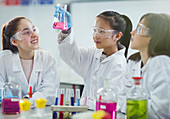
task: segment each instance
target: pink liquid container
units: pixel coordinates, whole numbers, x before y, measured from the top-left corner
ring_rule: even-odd
[[[5,114],[13,114],[20,113],[19,100],[20,102],[21,96],[21,87],[16,83],[14,78],[13,77],[9,77],[8,82],[9,83],[7,83],[3,86],[2,95],[2,113]]]
[[[4,98],[2,101],[2,113],[5,114],[11,114],[20,113],[19,100],[18,98]]]
[[[109,113],[111,115],[111,119],[116,119],[117,109],[117,104],[116,100],[117,102],[117,97],[113,89],[109,87],[109,81],[112,81],[108,79],[105,79],[104,82],[104,88],[102,88],[98,89],[97,94],[96,107],[96,111],[99,110],[104,110],[104,111]]]
[[[67,24],[65,12],[60,12],[57,14],[58,15],[54,17],[53,26],[54,29],[65,30],[65,32],[68,28],[68,24]],[[61,7],[57,9],[64,9],[62,10],[67,11],[67,5],[65,4],[57,4],[58,7]]]
[[[53,23],[53,27],[54,29],[65,30],[65,32],[68,28],[68,27],[67,23],[61,22],[55,22]]]
[[[109,102],[101,101],[97,101],[96,104],[96,111],[99,110],[104,110],[104,111],[109,113],[110,114],[112,119],[116,119],[116,115],[117,109],[116,111],[117,103],[115,102]]]

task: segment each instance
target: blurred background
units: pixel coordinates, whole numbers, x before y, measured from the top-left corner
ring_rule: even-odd
[[[113,10],[126,15],[132,20],[134,30],[139,21],[140,17],[144,14],[149,12],[160,13],[165,13],[170,14],[170,0],[0,0],[0,26],[7,22],[11,19],[17,16],[24,16],[31,20],[34,25],[38,26],[40,32],[39,37],[40,35],[39,43],[41,48],[50,52],[54,56],[57,61],[58,71],[60,75],[61,79],[61,83],[70,84],[83,85],[83,81],[81,77],[76,74],[69,66],[62,61],[58,55],[57,38],[58,31],[52,28],[53,21],[54,17],[53,16],[55,8],[54,6],[59,3],[68,5],[68,10],[72,15],[74,37],[77,43],[81,47],[87,47],[95,45],[93,44],[91,29],[94,23],[96,16],[100,13],[107,10]],[[129,49],[128,56],[137,51]],[[1,42],[0,43],[0,49],[2,49]]]

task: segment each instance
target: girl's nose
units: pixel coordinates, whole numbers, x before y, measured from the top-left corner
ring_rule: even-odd
[[[37,36],[37,32],[33,31],[32,32],[31,36],[33,37]]]
[[[134,30],[129,33],[132,35],[134,35],[136,32],[136,30]]]
[[[98,39],[101,37],[96,33],[94,33],[93,36],[93,38]]]

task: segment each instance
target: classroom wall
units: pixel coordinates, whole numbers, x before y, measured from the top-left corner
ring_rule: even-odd
[[[80,47],[86,47],[94,45],[92,38],[91,29],[94,23],[96,15],[106,10],[112,10],[120,12],[121,14],[125,14],[129,16],[133,22],[134,26],[133,28],[135,28],[138,22],[140,17],[145,13],[150,12],[165,13],[170,14],[170,1],[168,0],[162,0],[150,1],[145,0],[147,1],[113,1],[105,2],[107,1],[99,2],[83,2],[77,3],[75,2],[71,4],[71,11],[73,23],[73,28],[75,39],[77,43]],[[50,51],[57,61],[57,65],[59,74],[60,74],[61,80],[62,83],[83,84],[83,82],[82,78],[75,73],[71,68],[62,61],[58,55],[57,38],[58,31],[57,31],[52,28],[54,9],[54,5],[44,5],[42,6],[10,6],[6,7],[0,6],[0,26],[1,26],[8,21],[14,17],[19,16],[23,16],[27,17],[39,28],[40,32],[39,34],[40,38],[40,46],[42,49]],[[135,51],[129,50],[129,55],[135,52],[137,51]],[[1,45],[1,41],[0,44],[0,49],[2,48]]]

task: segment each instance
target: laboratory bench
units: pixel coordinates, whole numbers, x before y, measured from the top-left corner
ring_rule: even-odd
[[[3,112],[0,112],[0,118],[1,119],[52,119],[52,114],[53,112],[51,106],[46,106],[44,110],[39,110],[39,113],[37,113],[37,108],[31,109],[29,109],[31,110],[25,113],[25,112],[23,113],[22,111],[20,114],[14,115],[10,114],[12,115],[5,115],[1,113]],[[77,119],[76,117],[80,116],[82,115],[81,119],[86,119],[88,118],[84,118],[87,113],[87,112],[80,112],[82,113],[78,113],[73,116],[74,118],[71,119]],[[125,119],[125,115],[119,112],[117,112],[117,119]],[[0,107],[0,111],[2,110],[1,105]],[[92,112],[93,111],[88,111],[88,112]]]

